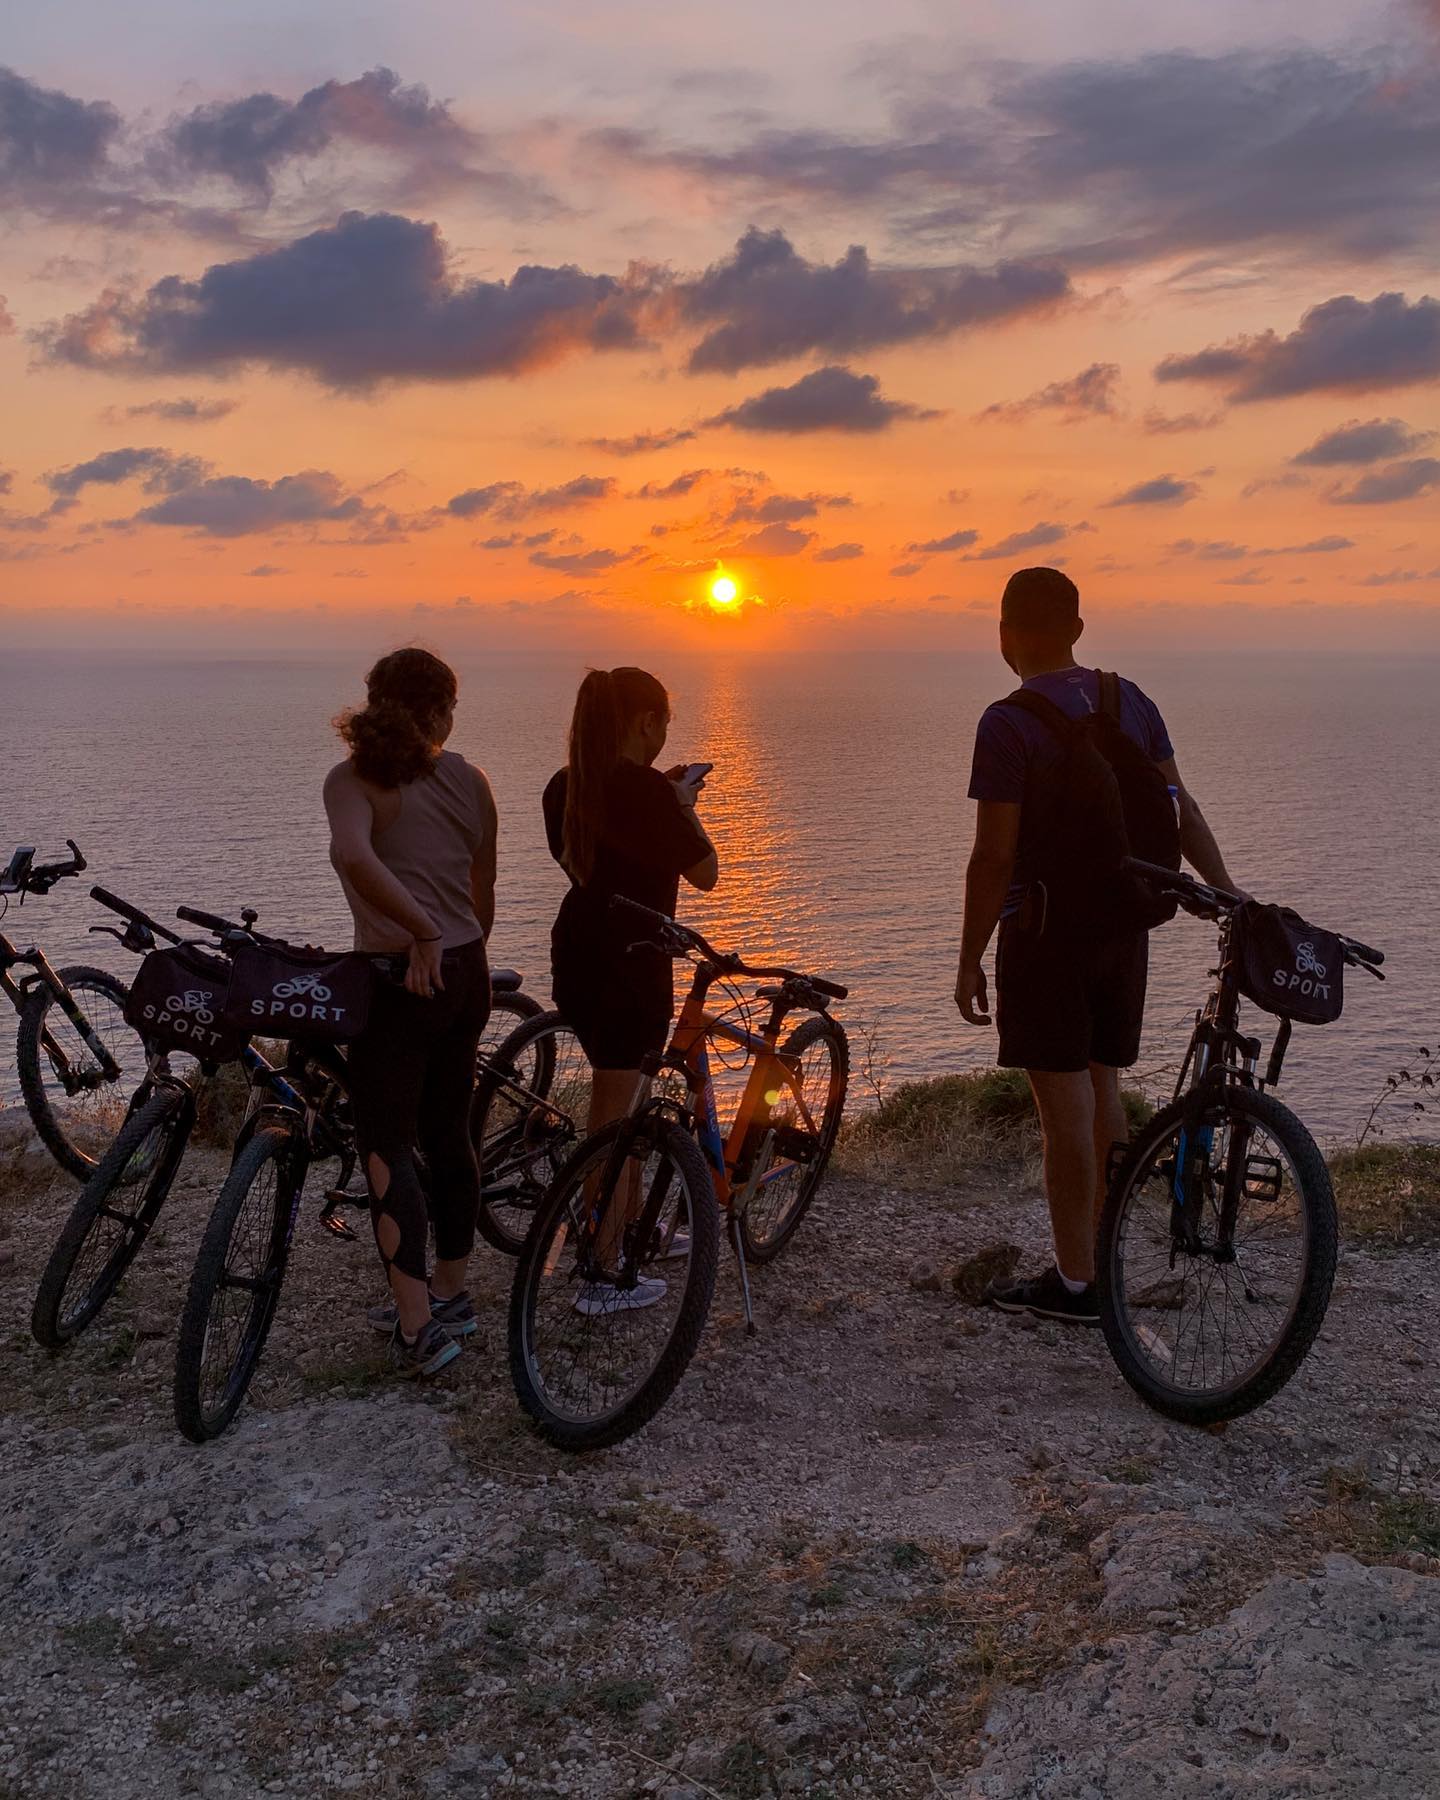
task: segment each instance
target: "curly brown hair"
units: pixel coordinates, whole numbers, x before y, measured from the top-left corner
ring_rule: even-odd
[[[458,693],[458,681],[451,667],[430,652],[412,645],[381,657],[366,676],[367,702],[362,708],[346,710],[333,723],[349,749],[352,766],[361,778],[383,788],[398,787],[432,773],[439,756],[446,717],[453,710]]]

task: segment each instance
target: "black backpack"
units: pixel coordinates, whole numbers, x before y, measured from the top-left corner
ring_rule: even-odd
[[[1019,707],[1048,726],[1065,751],[1059,766],[1039,772],[1027,789],[1025,804],[1041,812],[1036,876],[1045,889],[1043,929],[1071,935],[1106,936],[1152,928],[1174,917],[1177,903],[1121,870],[1128,855],[1178,871],[1181,859],[1177,811],[1163,773],[1120,724],[1120,681],[1115,673],[1099,672],[1098,710],[1073,720],[1055,703],[1035,690],[1018,689],[1002,703]]]

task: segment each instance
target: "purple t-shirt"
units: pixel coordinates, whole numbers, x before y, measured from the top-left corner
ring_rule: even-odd
[[[969,794],[972,800],[1023,804],[1028,778],[1034,771],[1059,762],[1063,753],[1058,737],[1042,721],[1020,708],[997,702],[986,709],[977,728]],[[1120,723],[1127,734],[1156,762],[1164,762],[1174,753],[1160,710],[1137,685],[1120,678]],[[1094,669],[1075,667],[1034,676],[1022,684],[1024,688],[1042,694],[1073,719],[1097,710],[1100,678]],[[1026,814],[1022,809],[1014,879],[1004,910],[1005,917],[1015,912],[1033,875],[1038,848],[1027,832]]]

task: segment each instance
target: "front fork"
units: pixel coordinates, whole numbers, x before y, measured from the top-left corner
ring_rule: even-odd
[[[47,1027],[42,1030],[40,1047],[69,1096],[116,1081],[121,1073],[120,1066],[93,1028],[75,999],[41,951],[30,952],[36,974],[19,987],[7,976],[0,977],[6,992],[18,1007],[22,993],[27,994],[38,985],[47,988],[96,1060],[100,1068],[76,1073],[62,1047]]]

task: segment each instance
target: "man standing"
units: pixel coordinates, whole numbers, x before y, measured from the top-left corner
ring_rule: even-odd
[[[996,979],[1000,1066],[1025,1069],[1039,1112],[1055,1263],[1039,1276],[996,1286],[989,1297],[1000,1309],[1080,1323],[1096,1322],[1095,1246],[1110,1147],[1128,1136],[1119,1090],[1119,1071],[1138,1059],[1145,998],[1148,938],[1144,928],[1070,930],[1045,888],[1046,839],[1056,831],[1067,752],[1064,724],[1109,706],[1122,732],[1148,756],[1178,799],[1180,850],[1206,883],[1233,890],[1221,852],[1196,800],[1184,788],[1160,711],[1131,681],[1108,682],[1076,662],[1073,651],[1083,629],[1077,586],[1058,569],[1040,567],[1017,571],[1007,583],[1000,607],[1000,654],[1037,701],[992,703],[978,725],[969,795],[979,803],[974,848],[968,865],[956,1004],[971,1025],[991,1023],[982,958],[999,923]]]

